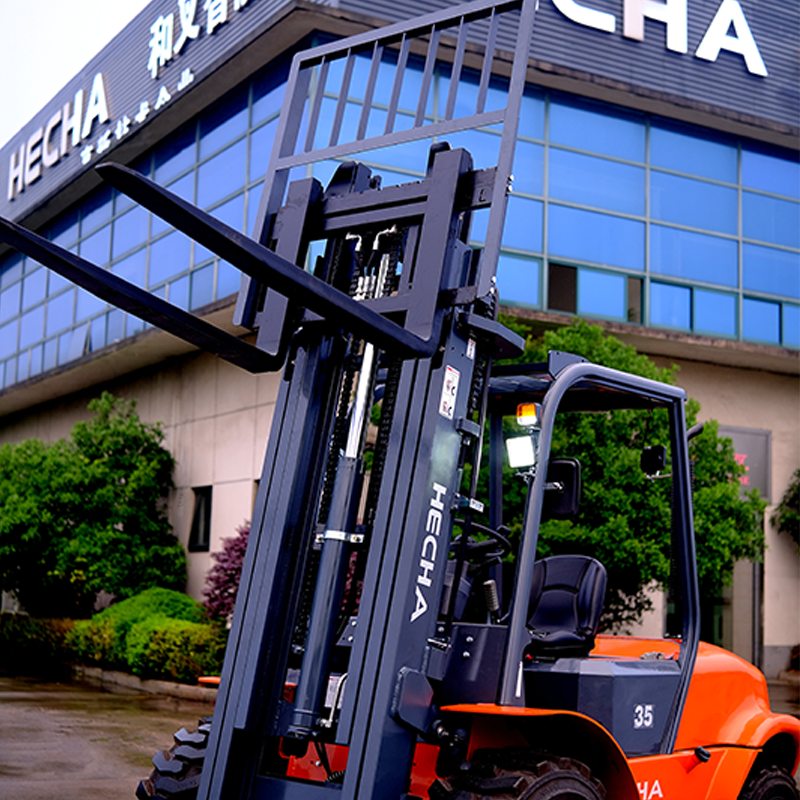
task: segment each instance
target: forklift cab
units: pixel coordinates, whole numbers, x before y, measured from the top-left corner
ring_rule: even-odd
[[[610,732],[628,757],[672,752],[698,644],[698,612],[687,444],[681,390],[597,366],[569,354],[552,352],[546,364],[495,366],[489,388],[489,528],[498,529],[505,523],[516,529],[513,586],[509,569],[494,569],[498,606],[498,626],[453,625],[455,639],[496,652],[497,683],[492,687],[486,673],[468,689],[472,701],[577,712],[593,718]],[[631,411],[646,416],[641,427],[657,429],[665,441],[636,441],[635,448],[642,452],[641,494],[661,493],[671,511],[663,518],[675,566],[673,587],[680,624],[676,637],[658,643],[628,637],[598,636],[609,579],[596,545],[584,539],[581,550],[580,527],[593,522],[593,508],[580,509],[581,470],[591,470],[595,477],[615,472],[585,448],[575,459],[570,433]],[[442,682],[443,692],[464,699],[464,669],[451,668]],[[528,492],[522,509],[503,508],[510,481],[524,481]],[[527,460],[518,460],[519,444],[507,445],[521,438],[528,440]],[[669,463],[671,475],[659,475]],[[577,531],[571,542],[565,530]],[[452,651],[464,656],[459,644]],[[640,457],[630,459],[638,468]]]

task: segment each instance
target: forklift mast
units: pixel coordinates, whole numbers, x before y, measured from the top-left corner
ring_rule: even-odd
[[[398,797],[406,792],[418,735],[432,729],[432,689],[425,672],[443,647],[436,635],[443,594],[450,598],[444,614],[452,621],[458,590],[444,591],[454,512],[473,513],[477,465],[468,496],[461,497],[463,470],[478,463],[492,358],[520,354],[523,340],[497,323],[495,277],[531,43],[536,0],[480,0],[299,53],[292,64],[253,237],[248,238],[124,166],[108,163],[97,167],[103,179],[244,273],[234,321],[257,334],[255,346],[223,332],[8,221],[0,220],[0,237],[105,300],[252,372],[283,371],[198,797]],[[311,786],[287,779],[285,754],[301,754],[322,741],[347,747],[347,766],[342,781]],[[419,180],[385,188],[364,162],[380,162],[380,150],[417,154],[403,163]],[[497,165],[476,171],[468,151],[447,144],[481,127],[497,145]],[[335,673],[334,646],[345,633],[349,649],[345,675]],[[469,246],[473,215],[488,217],[481,249]],[[370,418],[377,399],[381,406],[376,443],[365,453]],[[440,109],[436,95],[440,84],[447,88]],[[332,174],[325,188],[313,174]]]
[[[471,497],[460,496],[463,469],[478,457],[492,357],[521,353],[522,341],[497,323],[494,280],[531,38],[534,3],[475,3],[308,51],[294,59],[258,219],[260,242],[297,264],[311,251],[318,252],[315,275],[412,334],[417,351],[410,358],[400,347],[332,317],[321,320],[300,297],[282,295],[251,277],[242,283],[236,321],[258,328],[258,348],[287,363],[275,412],[204,770],[199,797],[400,797],[406,793],[418,736],[431,730],[433,692],[426,673],[436,642],[455,509],[470,511]],[[423,180],[383,188],[365,165],[341,162],[325,190],[314,178],[288,180],[302,167],[388,146],[422,141],[431,144]],[[348,748],[343,780],[311,786],[281,776],[281,755],[301,754],[323,741]],[[446,138],[467,129],[502,125],[497,166],[476,171],[466,150],[449,149]],[[504,108],[491,108],[490,84],[495,44],[517,37]],[[443,56],[453,65],[442,119],[429,119],[434,66]],[[351,123],[354,141],[342,142],[347,98],[359,66],[367,77],[360,117]],[[376,396],[381,408],[368,485],[362,487],[367,423]],[[489,216],[483,251],[468,246],[471,218],[480,211]],[[376,122],[368,115],[378,85],[391,86],[388,109]],[[350,646],[346,672],[335,673],[331,651],[342,637]],[[414,120],[399,115],[398,103],[414,90]],[[415,86],[407,63],[416,56],[424,66]],[[325,102],[333,104],[329,131],[319,124]],[[325,97],[335,72],[334,99]]]

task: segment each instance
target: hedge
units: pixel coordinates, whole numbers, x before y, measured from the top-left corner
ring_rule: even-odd
[[[0,668],[7,673],[57,679],[69,674],[72,652],[66,641],[74,623],[67,619],[43,619],[33,618],[23,614],[1,614],[0,619]]]
[[[227,637],[226,631],[211,625],[159,617],[153,617],[136,624],[129,633],[127,639],[127,653],[128,665],[133,673],[143,678],[155,678],[194,684],[201,675],[217,674],[221,671]]]
[[[141,677],[193,683],[203,674],[220,674],[228,631],[205,621],[205,611],[201,605],[184,594],[170,590],[153,588],[99,612],[91,620],[39,619],[23,614],[0,614],[0,670],[13,674],[58,679],[68,677],[73,662],[130,672]]]
[[[127,638],[130,631],[138,624],[150,619],[171,619],[199,623],[204,619],[204,608],[188,596],[176,591],[160,588],[151,588],[140,594],[111,606],[96,614],[89,620],[78,621],[67,640],[78,659],[88,665],[124,670],[130,667],[127,651]]]
[[[90,619],[76,622],[67,639],[76,659],[88,665],[131,672],[143,678],[154,678],[193,683],[202,674],[220,674],[228,634],[216,626],[203,622],[206,613],[201,605],[184,594],[166,589],[153,588],[99,612]]]

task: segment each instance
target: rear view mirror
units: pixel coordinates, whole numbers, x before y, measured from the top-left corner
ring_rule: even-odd
[[[645,474],[650,477],[658,476],[661,471],[665,468],[667,455],[666,447],[660,446],[651,446],[645,447],[642,451],[640,462],[641,468]]]
[[[550,459],[548,467],[543,506],[543,519],[573,519],[577,517],[580,509],[581,479],[580,462],[574,458]]]

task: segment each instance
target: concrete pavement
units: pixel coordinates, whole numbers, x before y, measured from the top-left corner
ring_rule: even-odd
[[[151,757],[160,749],[170,746],[173,733],[182,727],[193,728],[199,718],[212,712],[214,705],[161,695],[151,695],[122,688],[113,693],[85,684],[55,684],[26,679],[0,677],[0,798],[11,800],[132,800],[137,783],[151,771]],[[774,710],[800,717],[800,683],[770,682],[770,694]]]
[[[86,685],[45,683],[27,679],[0,677],[0,798],[11,800],[114,800],[133,800],[136,785],[153,769],[150,761],[156,751],[171,745],[173,732],[184,726],[195,727],[198,719],[213,712],[213,705],[154,695],[108,693]]]

